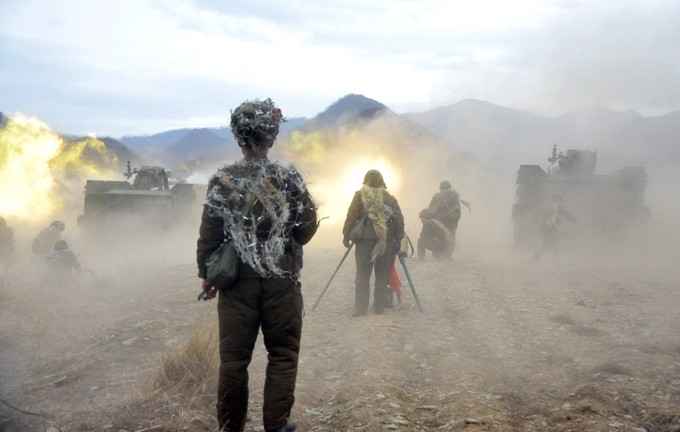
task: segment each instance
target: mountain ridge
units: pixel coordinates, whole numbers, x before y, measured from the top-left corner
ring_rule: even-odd
[[[282,124],[279,138],[281,142],[294,131],[309,132],[319,130],[331,130],[368,122],[386,115],[416,124],[438,137],[454,150],[473,156],[487,166],[512,168],[518,164],[544,162],[555,143],[560,150],[579,148],[597,150],[606,169],[608,164],[631,164],[680,163],[680,109],[660,116],[645,116],[633,110],[618,111],[602,106],[594,105],[559,115],[550,117],[475,99],[465,99],[451,104],[422,111],[397,114],[384,104],[360,94],[350,93],[338,99],[312,118],[295,117]],[[127,135],[118,140],[106,136],[107,142],[123,161],[129,157],[146,164],[159,164],[175,167],[182,165],[189,159],[224,160],[241,158],[228,126],[216,128],[181,128],[142,136]]]

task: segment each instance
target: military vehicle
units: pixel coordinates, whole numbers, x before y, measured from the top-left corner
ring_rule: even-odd
[[[539,209],[549,204],[554,193],[561,193],[564,203],[579,220],[576,226],[565,225],[565,229],[571,230],[568,237],[575,240],[585,237],[617,243],[628,240],[643,240],[652,215],[644,203],[644,194],[647,181],[644,167],[636,166],[626,167],[606,175],[595,174],[597,155],[594,151],[573,149],[558,153],[555,144],[552,150],[552,156],[548,158],[549,165],[547,171],[536,165],[520,165],[517,178],[516,202],[512,211],[514,227],[514,242],[516,246],[523,247],[532,244],[538,236],[537,224],[535,218]]]
[[[89,240],[95,240],[111,234],[123,235],[127,232],[140,232],[133,229],[140,228],[146,233],[162,232],[200,217],[195,215],[198,206],[196,198],[205,189],[204,185],[185,183],[178,180],[171,181],[171,171],[159,166],[144,166],[132,169],[128,161],[124,180],[119,181],[97,180],[87,180],[85,186],[84,209],[83,214],[78,217],[78,225],[83,235]]]

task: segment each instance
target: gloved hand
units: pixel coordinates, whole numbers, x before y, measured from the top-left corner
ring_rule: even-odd
[[[351,247],[350,246],[350,241],[349,236],[344,236],[343,239],[343,245],[347,248]]]
[[[401,239],[394,238],[393,241],[393,249],[395,253],[401,253]]]

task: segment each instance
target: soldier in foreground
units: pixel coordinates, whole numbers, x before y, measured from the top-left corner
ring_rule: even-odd
[[[371,273],[375,268],[375,280],[373,310],[376,314],[382,314],[386,305],[390,271],[399,248],[400,242],[404,235],[404,219],[397,200],[387,192],[385,183],[380,172],[376,170],[369,170],[365,175],[362,188],[356,192],[350,205],[343,228],[343,243],[345,247],[351,247],[350,240],[356,244],[355,255],[356,264],[355,291],[355,307],[354,316],[367,315],[370,297],[370,281]]]
[[[231,130],[245,158],[241,161],[221,168],[211,178],[207,191],[197,245],[198,276],[202,279],[201,287],[209,299],[218,294],[207,282],[206,260],[229,236],[232,240],[239,257],[238,278],[228,287],[219,291],[218,308],[220,346],[220,363],[217,402],[217,414],[220,431],[241,432],[245,427],[248,403],[248,368],[258,333],[261,328],[268,355],[264,393],[263,419],[266,432],[290,432],[296,430],[296,423],[290,419],[294,398],[302,324],[303,304],[300,281],[302,246],[310,241],[318,227],[316,208],[303,179],[293,166],[286,167],[268,160],[267,155],[277,136],[280,122],[284,120],[280,109],[269,99],[243,102],[231,115]]]

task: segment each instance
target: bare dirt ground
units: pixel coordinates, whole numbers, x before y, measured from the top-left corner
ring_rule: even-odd
[[[315,311],[311,309],[342,255],[342,248],[312,247],[306,249],[303,283],[306,309],[296,402],[293,413],[301,431],[640,431],[680,431],[680,269],[644,257],[598,260],[579,254],[566,254],[557,260],[548,257],[540,264],[529,264],[527,256],[508,253],[483,254],[460,247],[451,262],[407,260],[424,312],[419,312],[402,270],[403,301],[384,314],[352,318],[354,261],[351,254]],[[216,350],[214,346],[215,302],[196,302],[198,284],[190,255],[181,255],[141,266],[124,262],[96,275],[82,275],[79,287],[57,293],[39,281],[37,267],[20,261],[4,275],[0,295],[0,431],[153,431],[208,431],[214,424]],[[251,368],[251,395],[248,431],[261,425],[262,378],[267,357],[259,341]]]

